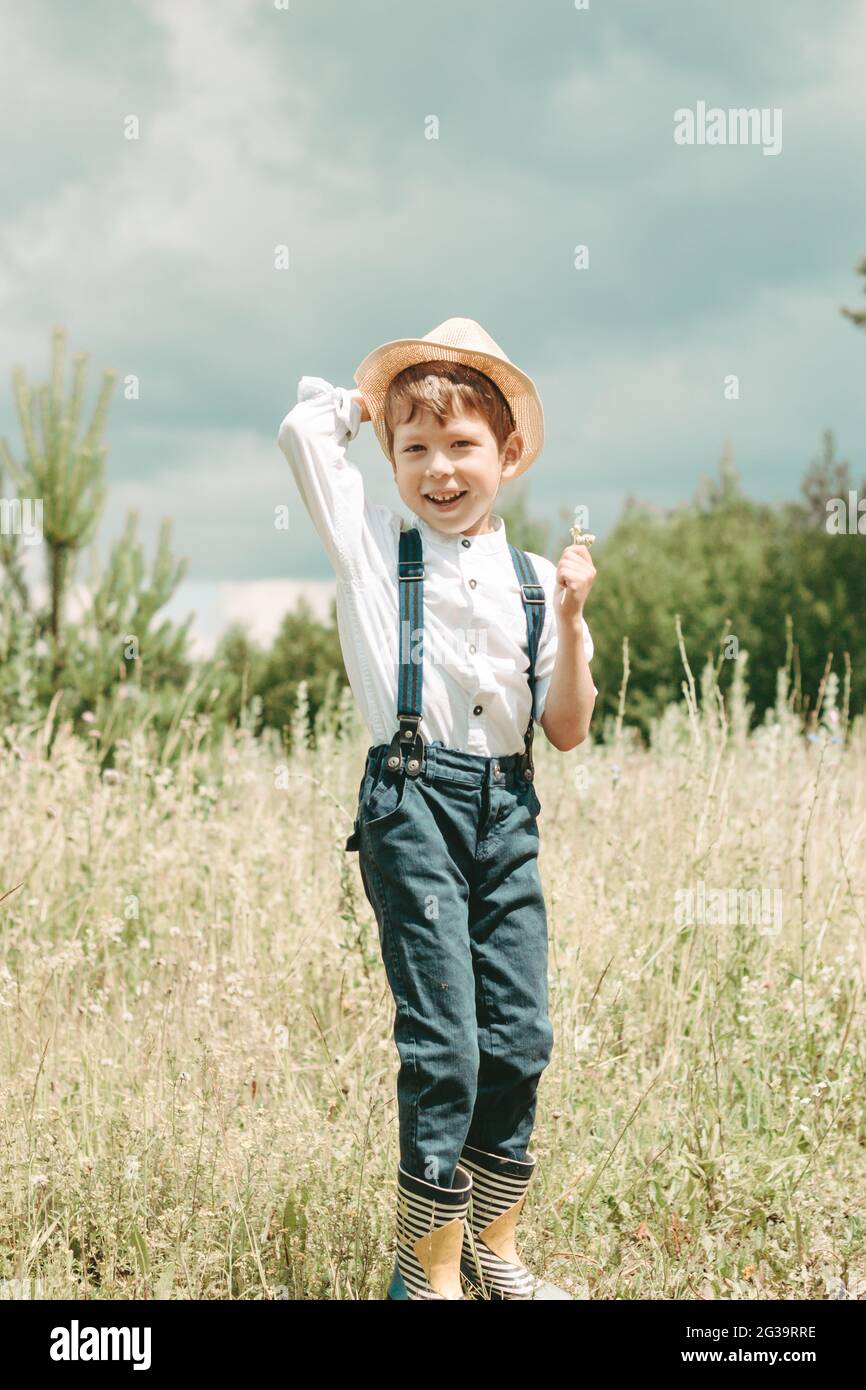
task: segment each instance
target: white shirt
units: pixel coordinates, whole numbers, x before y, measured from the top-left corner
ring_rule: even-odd
[[[442,533],[413,513],[411,522],[421,533],[423,557],[423,667],[421,736],[426,743],[439,739],[448,747],[485,757],[522,752],[530,713],[526,617],[502,517],[491,515],[492,532],[470,536]],[[360,406],[347,389],[307,375],[298,382],[298,402],[281,423],[278,440],[335,573],[338,632],[350,685],[374,745],[389,743],[397,727],[397,691],[399,655],[398,550],[402,519],[396,511],[367,501],[361,470],[348,458],[346,446],[361,426]],[[528,552],[545,591],[545,619],[536,655],[535,720],[541,719],[557,651],[555,564],[543,556]],[[583,634],[587,659],[593,656],[593,641],[584,619]]]

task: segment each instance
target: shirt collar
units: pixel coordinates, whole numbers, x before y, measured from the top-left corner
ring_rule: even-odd
[[[476,553],[495,554],[508,549],[505,523],[502,517],[492,513],[490,520],[494,529],[486,533],[464,537],[463,532],[450,535],[437,530],[430,525],[422,518],[413,513],[411,517],[412,525],[418,528],[424,545],[431,544],[453,551],[465,538],[471,542],[471,547]]]

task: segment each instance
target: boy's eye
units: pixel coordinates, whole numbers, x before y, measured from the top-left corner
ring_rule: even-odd
[[[473,447],[474,441],[466,439],[461,439],[452,441],[452,447],[456,447],[460,448],[467,447]],[[414,443],[411,445],[405,446],[401,452],[406,453],[412,452],[418,450],[423,450],[427,447],[420,443]]]

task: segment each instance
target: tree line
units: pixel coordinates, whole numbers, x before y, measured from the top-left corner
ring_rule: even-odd
[[[70,386],[65,384],[65,332],[53,330],[49,382],[31,390],[20,367],[11,376],[22,443],[18,453],[0,439],[0,730],[7,742],[39,727],[50,740],[62,720],[93,741],[102,765],[110,765],[116,742],[147,726],[155,729],[167,760],[182,728],[197,724],[202,738],[218,737],[226,725],[242,723],[254,734],[273,727],[289,742],[298,732],[299,696],[304,693],[309,730],[345,718],[347,677],[341,657],[334,602],[327,622],[319,622],[303,600],[284,617],[270,649],[253,642],[239,622],[225,630],[209,660],[195,660],[189,653],[190,616],[179,625],[160,615],[186,573],[188,562],[171,554],[171,519],[163,518],[155,557],[149,568],[137,534],[138,514],[132,509],[101,570],[94,543],[107,496],[105,429],[116,373],[104,371],[93,411],[85,420],[86,354],[73,356]],[[746,497],[729,451],[686,503],[665,509],[630,496],[613,528],[593,552],[601,576],[586,608],[595,646],[592,671],[599,692],[592,734],[599,736],[616,713],[623,676],[623,639],[629,639],[626,719],[646,735],[668,704],[680,698],[684,672],[675,629],[678,616],[691,665],[714,662],[722,691],[744,652],[753,723],[775,704],[778,669],[789,669],[792,704],[806,722],[816,719],[829,672],[838,674],[851,715],[862,713],[866,699],[866,582],[866,480],[855,483],[828,430],[794,500],[772,505]],[[509,489],[507,505],[497,504],[514,545],[557,559],[568,539],[566,511],[560,529],[528,513],[526,491]],[[44,562],[43,594],[38,599],[28,583],[24,558],[29,518],[22,509],[27,499],[39,499],[40,554]],[[88,595],[81,611],[71,613],[70,597],[86,556],[89,560]],[[866,326],[866,312],[842,310],[859,327]],[[866,258],[856,268],[866,276]]]

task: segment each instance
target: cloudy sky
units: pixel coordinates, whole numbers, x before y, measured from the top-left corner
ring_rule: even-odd
[[[374,345],[422,333],[452,314],[476,318],[539,386],[547,419],[547,448],[527,476],[530,509],[553,521],[577,503],[589,505],[592,528],[603,537],[630,492],[667,505],[691,496],[699,476],[714,472],[727,439],[748,491],[769,500],[792,496],[827,427],[859,478],[866,470],[866,339],[838,311],[863,299],[854,263],[866,253],[866,5],[860,0],[760,0],[695,5],[694,0],[592,0],[580,11],[571,0],[435,0],[190,0],[34,1],[0,10],[0,173],[0,431],[21,451],[8,383],[15,364],[44,379],[52,325],[65,325],[71,350],[90,354],[92,391],[102,367],[139,378],[139,400],[116,389],[108,426],[110,496],[101,533],[102,554],[135,506],[150,554],[162,515],[174,518],[174,553],[189,556],[189,575],[170,610],[178,618],[193,608],[202,651],[227,621],[238,616],[266,641],[300,589],[326,604],[330,575],[275,439],[303,373],[351,386],[355,366]],[[781,110],[782,151],[767,156],[759,144],[677,145],[673,112],[698,106]],[[389,467],[365,425],[353,453],[375,500],[399,506]],[[290,532],[274,530],[274,506],[290,504]],[[274,247],[289,246],[289,269],[275,269]],[[727,375],[739,377],[739,400],[724,398]],[[574,268],[575,246],[589,247],[589,268]],[[438,140],[425,138],[428,116],[439,119]],[[126,139],[127,117],[138,118],[139,139]]]

